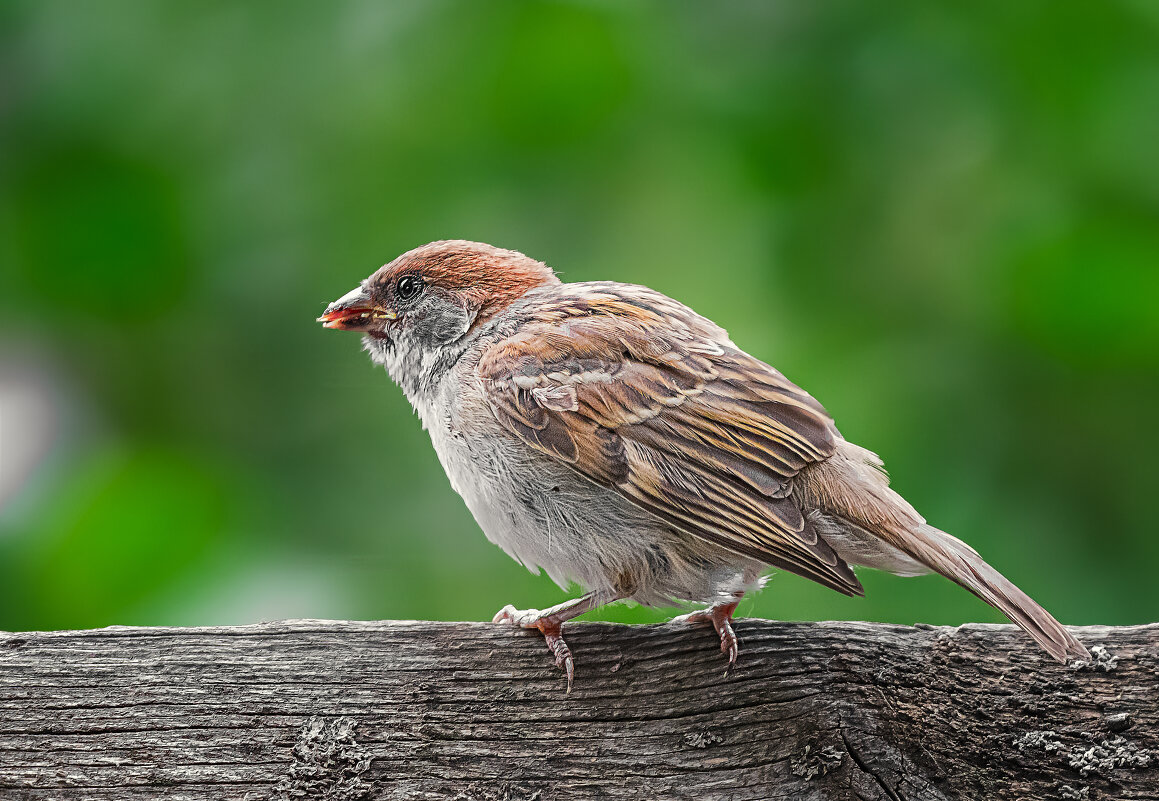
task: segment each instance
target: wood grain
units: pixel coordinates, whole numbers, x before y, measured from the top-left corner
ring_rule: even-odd
[[[1159,625],[1071,630],[1098,655],[1091,665],[1058,666],[1012,626],[906,627],[859,623],[800,624],[745,620],[737,628],[742,647],[739,668],[726,679],[716,637],[708,628],[574,624],[567,628],[577,663],[576,688],[569,696],[538,634],[478,623],[292,621],[232,628],[112,628],[88,631],[0,634],[0,798],[4,801],[189,799],[476,799],[483,800],[616,799],[1151,799],[1159,797]]]

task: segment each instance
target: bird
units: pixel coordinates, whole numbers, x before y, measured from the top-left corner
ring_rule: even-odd
[[[563,588],[579,584],[584,594],[543,610],[503,607],[493,621],[540,631],[571,692],[575,660],[561,629],[567,620],[616,601],[696,609],[673,620],[714,626],[731,671],[740,650],[732,619],[739,600],[762,587],[771,568],[795,573],[851,597],[865,595],[854,565],[906,576],[938,572],[1004,613],[1055,660],[1090,659],[1086,648],[1060,623],[961,540],[932,526],[891,486],[878,455],[845,439],[821,404],[774,368],[736,346],[724,329],[687,306],[647,287],[610,281],[563,282],[548,265],[513,250],[465,240],[444,240],[414,248],[384,265],[328,307],[318,319],[326,328],[359,332],[372,362],[382,366],[412,404],[451,483],[488,539],[536,574],[542,570]]]

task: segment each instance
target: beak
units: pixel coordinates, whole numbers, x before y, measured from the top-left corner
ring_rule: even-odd
[[[324,314],[317,319],[327,329],[365,331],[373,328],[381,330],[383,321],[396,319],[397,314],[374,304],[362,287],[358,287],[327,306]]]

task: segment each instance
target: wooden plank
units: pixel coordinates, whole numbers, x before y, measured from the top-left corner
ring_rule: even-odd
[[[1094,664],[1058,666],[1012,626],[906,627],[859,623],[798,624],[743,620],[736,626],[743,645],[738,669],[727,679],[715,635],[707,628],[573,624],[567,630],[578,666],[571,696],[537,633],[478,623],[290,621],[242,627],[140,628],[0,634],[0,798],[4,801],[180,799],[524,799],[658,798],[739,799],[1159,799],[1159,626],[1074,628],[1076,635],[1098,655]]]

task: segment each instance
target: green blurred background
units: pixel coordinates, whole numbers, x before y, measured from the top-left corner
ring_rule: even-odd
[[[361,354],[357,337],[320,330],[315,315],[398,252],[436,238],[472,238],[524,251],[553,265],[567,280],[612,279],[650,284],[724,324],[739,344],[779,368],[826,404],[847,437],[882,454],[898,487],[933,523],[965,538],[1067,623],[1129,624],[1159,619],[1159,541],[1155,521],[1159,395],[1159,5],[1152,2],[983,2],[960,8],[908,3],[118,2],[27,1],[0,4],[0,629],[246,622],[287,617],[486,619],[504,603],[543,607],[567,596],[488,544],[449,485],[403,395]],[[869,597],[852,600],[784,574],[740,613],[787,619],[857,619],[943,623],[1002,618],[942,578],[903,579],[862,571]],[[667,612],[619,606],[595,616],[626,621],[661,621]]]

